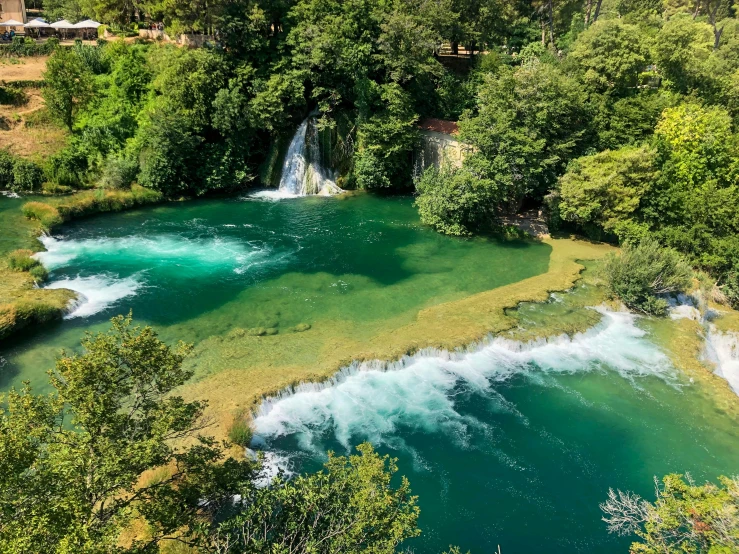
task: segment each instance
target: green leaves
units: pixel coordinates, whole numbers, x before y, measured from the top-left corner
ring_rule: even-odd
[[[569,57],[576,62],[583,73],[583,79],[587,85],[598,91],[613,90],[621,94],[637,87],[640,73],[645,70],[650,56],[649,48],[641,31],[637,26],[624,23],[618,20],[599,20],[580,35],[574,44]]]
[[[45,85],[43,93],[47,108],[51,114],[71,131],[76,114],[91,99],[93,91],[93,85],[91,73],[79,57],[73,50],[66,48],[58,48],[47,62],[47,68],[44,74]]]
[[[705,552],[713,554],[727,554],[739,549],[739,480],[735,478],[719,477],[719,484],[708,483],[697,486],[688,475],[671,474],[664,477],[660,483],[656,483],[656,498],[654,502],[648,502],[633,494],[610,490],[608,500],[600,506],[607,516],[602,519],[608,524],[609,531],[621,534],[636,534],[640,541],[632,543],[630,551],[635,554],[696,554]]]
[[[497,206],[501,203],[502,195],[494,182],[477,175],[467,167],[455,168],[445,165],[439,170],[433,167],[428,168],[416,183],[417,198],[415,204],[419,211],[422,222],[433,227],[440,232],[451,235],[471,235],[474,231],[489,230],[493,226]]]
[[[33,395],[27,384],[21,392],[11,392],[0,416],[0,550],[10,552],[155,552],[157,542],[167,535],[187,533],[201,519],[227,503],[236,487],[249,479],[255,466],[248,462],[222,462],[221,448],[210,439],[196,439],[194,446],[180,447],[181,440],[196,435],[204,406],[201,402],[188,403],[170,393],[192,375],[181,366],[191,347],[182,343],[173,350],[160,341],[152,329],[132,327],[131,318],[115,317],[110,331],[84,337],[82,354],[60,358],[50,380],[57,393],[47,397]],[[149,538],[126,549],[119,544],[120,535],[134,518],[142,518],[149,528]],[[166,468],[163,478],[152,482],[140,482],[141,473],[154,468]]]
[[[403,476],[397,489],[391,485],[391,479],[398,470],[394,459],[379,456],[370,445],[365,443],[356,448],[360,454],[347,457],[336,457],[331,453],[323,471],[285,481],[279,478],[269,487],[259,489],[253,485],[242,491],[237,515],[219,525],[210,545],[216,552],[245,553],[267,552],[274,554],[293,552],[338,554],[363,552],[377,554],[392,554],[403,540],[420,534],[416,524],[420,512],[407,480]]]
[[[601,229],[608,233],[618,233],[624,222],[630,221],[639,208],[641,199],[649,188],[658,174],[655,162],[656,152],[647,146],[641,147],[628,147],[613,151],[608,150],[591,156],[585,156],[571,162],[566,173],[560,178],[557,189],[559,214],[564,220],[578,225],[594,238],[599,239],[597,229]]]
[[[542,198],[552,186],[568,161],[582,150],[588,130],[588,111],[585,101],[585,95],[578,83],[555,67],[535,61],[511,71],[503,71],[497,76],[488,76],[478,91],[478,114],[464,118],[460,121],[461,137],[475,147],[488,164],[489,170],[486,177],[496,181],[504,190],[511,209],[516,210],[525,197]]]
[[[620,255],[610,254],[606,259],[603,272],[607,288],[613,296],[617,297],[629,308],[652,315],[665,315],[668,304],[661,295],[683,292],[691,286],[693,272],[686,260],[677,252],[671,249],[662,248],[655,240],[648,238],[635,245],[627,243],[623,247]]]

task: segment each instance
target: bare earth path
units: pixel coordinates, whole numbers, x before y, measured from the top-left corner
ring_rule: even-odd
[[[0,81],[10,82],[15,81],[20,81],[41,80],[43,71],[45,71],[48,57],[44,56],[34,57],[14,58],[21,63],[9,63],[9,60],[0,58]]]

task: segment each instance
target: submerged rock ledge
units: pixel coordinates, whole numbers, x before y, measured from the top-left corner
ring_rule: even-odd
[[[315,327],[308,333],[297,333],[270,337],[259,344],[277,351],[283,349],[314,349],[316,362],[309,364],[281,364],[267,353],[260,353],[260,362],[254,363],[232,359],[228,368],[186,385],[180,393],[188,399],[207,399],[209,403],[208,414],[215,422],[213,432],[219,436],[225,436],[234,413],[240,410],[252,410],[263,399],[302,382],[322,382],[331,378],[345,366],[377,359],[393,361],[427,348],[451,351],[478,342],[487,336],[501,333],[516,326],[516,320],[505,312],[524,302],[544,302],[551,292],[569,290],[580,278],[584,267],[580,260],[596,260],[613,250],[612,246],[575,239],[547,239],[543,241],[552,248],[547,272],[521,281],[421,310],[413,322],[394,326],[392,319],[384,331],[364,342],[344,340],[334,330]],[[323,342],[307,342],[320,333]],[[346,322],[336,322],[336,331]]]

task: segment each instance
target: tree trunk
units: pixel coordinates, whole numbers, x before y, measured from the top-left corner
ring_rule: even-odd
[[[549,37],[550,43],[552,48],[555,48],[554,40],[553,23],[553,0],[548,0],[548,7],[549,29]]]
[[[542,19],[541,24],[541,32],[542,30],[541,40],[542,46],[546,47],[546,28],[544,23]]]
[[[592,0],[587,0],[586,10],[585,17],[585,24],[586,28],[589,25],[590,21],[592,6]]]
[[[723,33],[724,27],[720,29],[717,28],[716,19],[718,10],[722,0],[717,0],[714,8],[711,12],[709,4],[709,14],[710,22],[713,28],[714,36],[714,50],[717,50],[719,46],[722,33]]]
[[[596,22],[601,10],[602,0],[597,0],[596,5],[595,11],[593,16],[592,23]]]
[[[696,3],[696,5],[693,14],[693,20],[695,20],[698,15],[699,14],[702,2],[701,0],[697,0]]]
[[[459,43],[456,41],[452,41],[451,44],[451,51],[454,56],[458,55],[459,49]]]

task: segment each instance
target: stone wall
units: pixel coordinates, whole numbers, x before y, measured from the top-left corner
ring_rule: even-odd
[[[460,167],[464,159],[472,150],[471,146],[458,140],[456,136],[429,130],[421,130],[421,146],[414,156],[414,167],[416,174],[420,175],[426,168],[433,166],[439,168],[444,162],[454,167]]]

